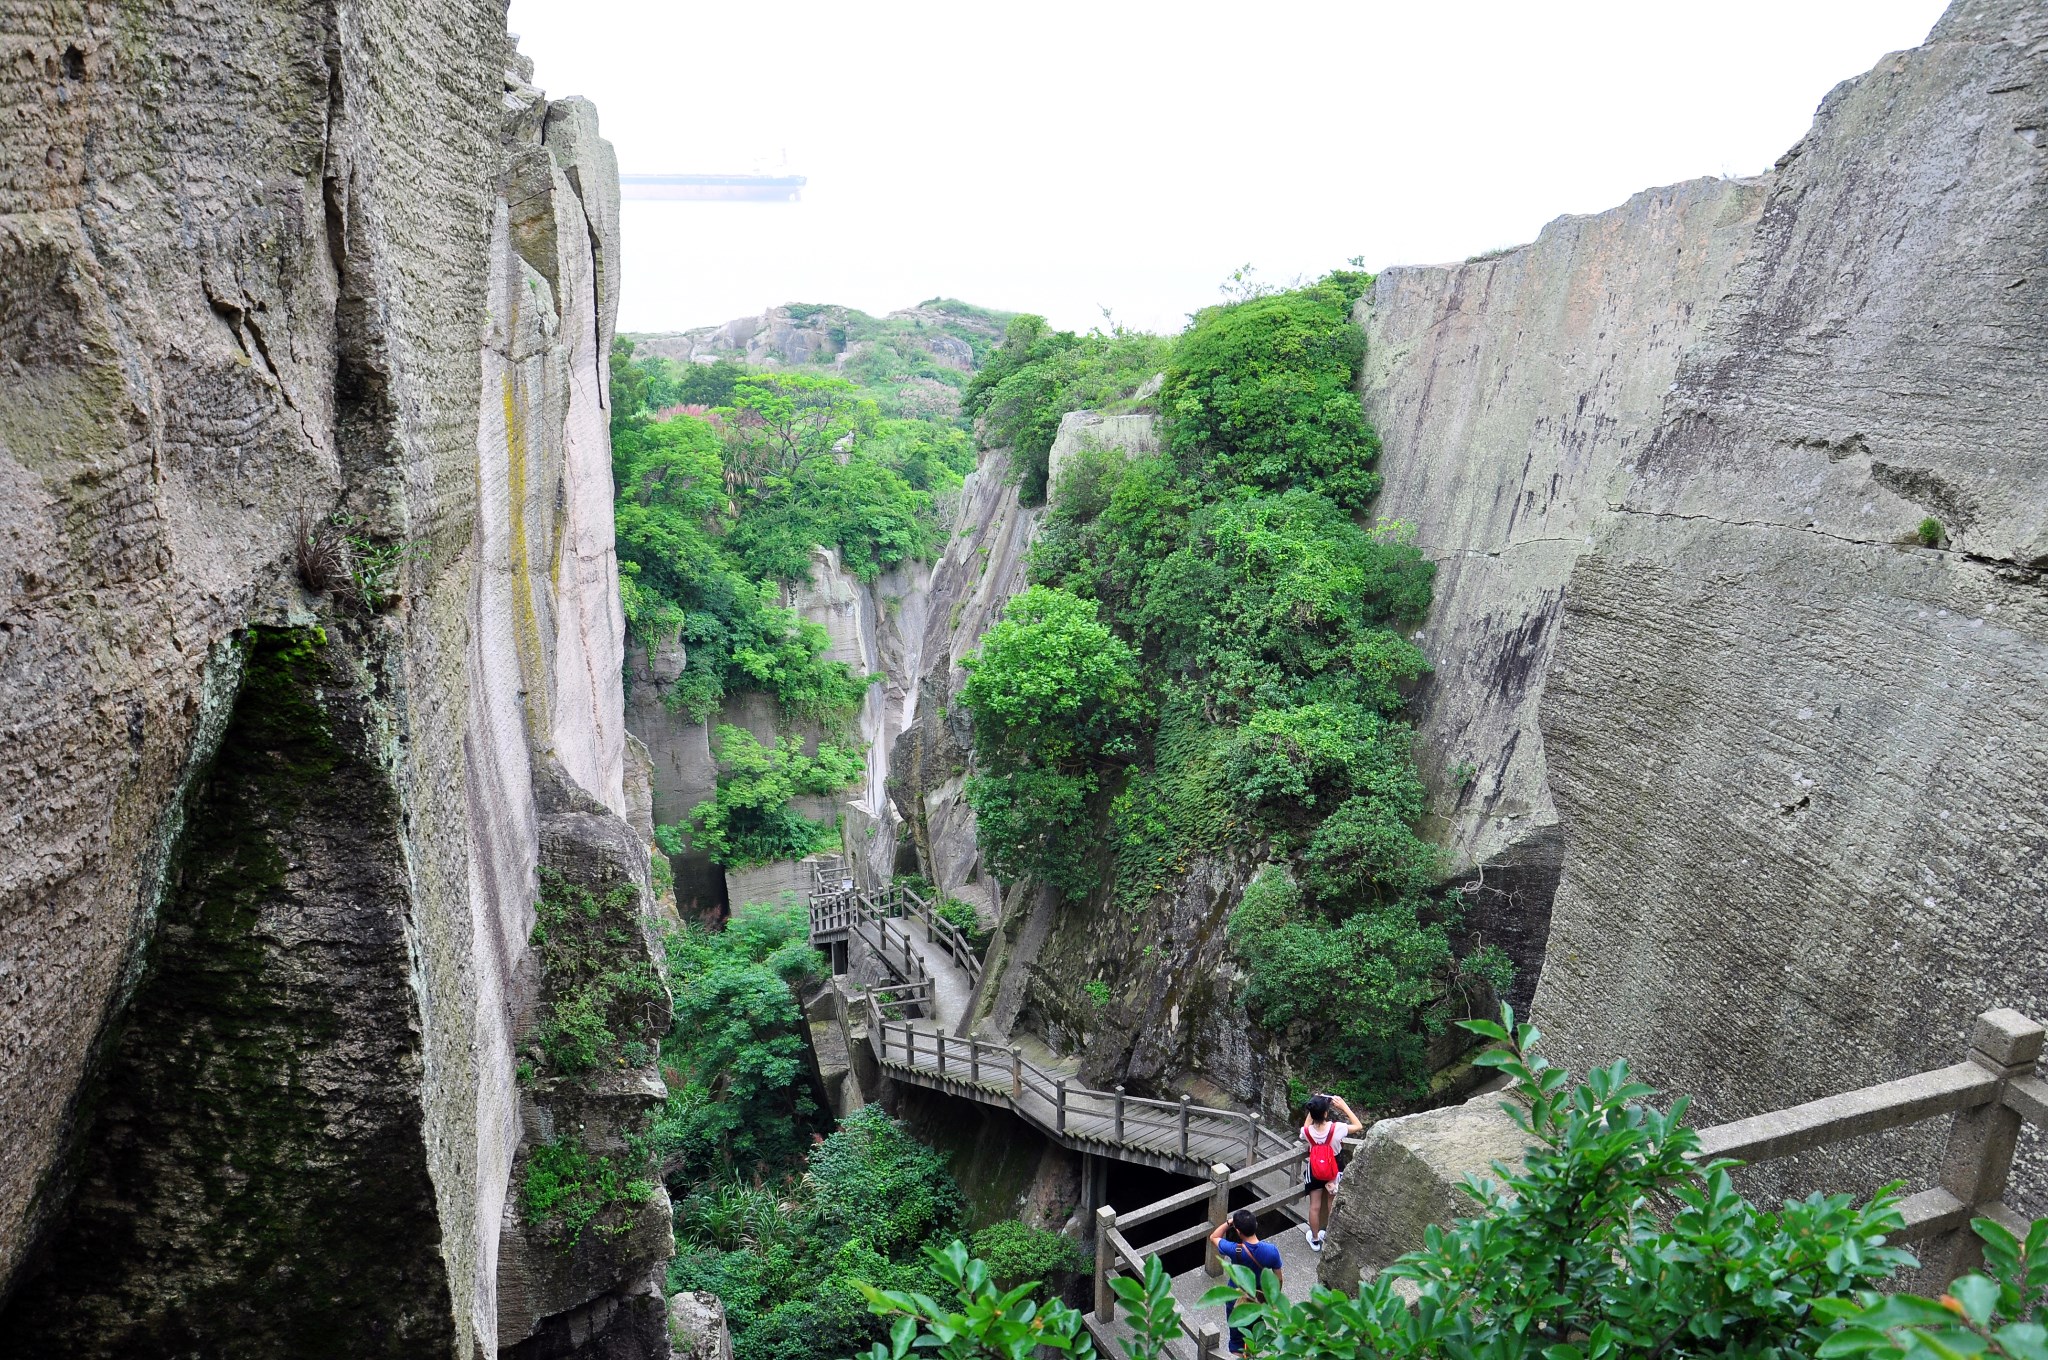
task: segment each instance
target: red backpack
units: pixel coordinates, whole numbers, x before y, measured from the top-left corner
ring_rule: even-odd
[[[1309,1143],[1308,1167],[1310,1178],[1318,1184],[1334,1183],[1340,1174],[1334,1145],[1337,1135],[1333,1119],[1329,1132],[1323,1141],[1318,1142],[1305,1126],[1303,1132]]]

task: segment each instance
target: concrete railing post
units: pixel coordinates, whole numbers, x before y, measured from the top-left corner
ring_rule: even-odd
[[[1211,1191],[1208,1203],[1208,1220],[1211,1225],[1221,1222],[1229,1212],[1230,1168],[1225,1163],[1212,1164],[1209,1173]],[[1222,1264],[1213,1243],[1205,1243],[1204,1256],[1204,1270],[1211,1277],[1222,1276]]]
[[[1064,1138],[1066,1133],[1067,1111],[1067,1080],[1062,1076],[1055,1082],[1055,1134]]]
[[[1180,1106],[1178,1119],[1179,1153],[1185,1159],[1189,1154],[1189,1128],[1191,1097],[1184,1093],[1180,1098]]]
[[[1944,1150],[1939,1185],[1971,1209],[1971,1218],[2003,1197],[2023,1117],[1996,1098],[1989,1102],[1955,1113]],[[2032,1074],[2043,1049],[2044,1028],[2016,1010],[1998,1009],[1978,1015],[1971,1031],[1969,1059],[2005,1080]],[[1961,1228],[1948,1233],[1948,1249],[1942,1266],[1951,1280],[1982,1265],[1981,1243],[1972,1230]]]
[[[937,1031],[935,1035],[935,1046],[937,1053],[937,1071],[941,1076],[945,1075],[947,1068],[947,1040],[943,1031]]]
[[[1114,1087],[1113,1126],[1114,1131],[1113,1140],[1121,1145],[1124,1140],[1124,1103],[1125,1089],[1123,1085],[1119,1084]]]
[[[1105,1324],[1113,1322],[1115,1314],[1114,1306],[1115,1296],[1110,1281],[1115,1264],[1115,1253],[1112,1238],[1116,1217],[1113,1207],[1105,1205],[1096,1209],[1096,1257],[1094,1279],[1094,1304],[1098,1320]]]
[[[1200,1328],[1198,1343],[1198,1360],[1209,1360],[1223,1353],[1222,1329],[1213,1323]]]
[[[977,1085],[980,1081],[979,1041],[970,1039],[970,1083]]]

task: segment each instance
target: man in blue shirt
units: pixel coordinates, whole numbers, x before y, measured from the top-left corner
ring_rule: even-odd
[[[1211,1234],[1209,1240],[1225,1263],[1246,1267],[1256,1274],[1271,1270],[1275,1288],[1282,1284],[1282,1257],[1278,1246],[1259,1240],[1257,1218],[1249,1209],[1234,1210]],[[1245,1347],[1243,1333],[1233,1326],[1228,1330],[1228,1349],[1232,1355],[1243,1355]],[[1234,1313],[1235,1302],[1226,1307],[1227,1318]]]

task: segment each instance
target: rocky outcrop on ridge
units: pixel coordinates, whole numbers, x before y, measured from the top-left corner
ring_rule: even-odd
[[[1556,1055],[1581,1066],[1627,1055],[1654,1081],[1694,1094],[1702,1120],[1732,1118],[1947,1062],[1974,1013],[1999,1004],[2048,1013],[2038,905],[2048,884],[2047,764],[2048,405],[2039,389],[2048,333],[2048,8],[2034,0],[1958,0],[1924,44],[1830,93],[1809,133],[1761,182],[1676,185],[1597,218],[1566,220],[1501,260],[1383,274],[1361,313],[1373,351],[1365,397],[1386,441],[1384,513],[1410,518],[1445,571],[1425,639],[1440,667],[1421,720],[1445,843],[1523,900],[1506,905],[1532,938],[1550,914],[1534,1007]],[[1932,1148],[1895,1136],[1880,1160],[1867,1148],[1840,1148],[1825,1178],[1840,1189],[1908,1173]],[[1757,1188],[1809,1182],[1818,1168],[1793,1162]]]
[[[539,866],[572,871],[609,845],[608,874],[644,894],[644,860],[626,823],[620,617],[612,537],[605,371],[619,288],[616,170],[589,103],[544,100],[506,38],[502,5],[358,0],[302,13],[253,5],[54,8],[0,0],[0,105],[0,530],[0,1094],[0,1350],[72,1356],[283,1355],[667,1354],[651,1273],[666,1237],[611,1268],[500,1277],[501,1244],[523,1236],[517,1189],[528,1148],[550,1119],[515,1083],[516,1052],[539,988],[530,942]]]

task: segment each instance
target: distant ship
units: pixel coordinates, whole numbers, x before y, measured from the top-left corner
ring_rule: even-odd
[[[796,201],[808,179],[799,175],[723,174],[620,174],[622,197],[629,199],[713,201]]]

